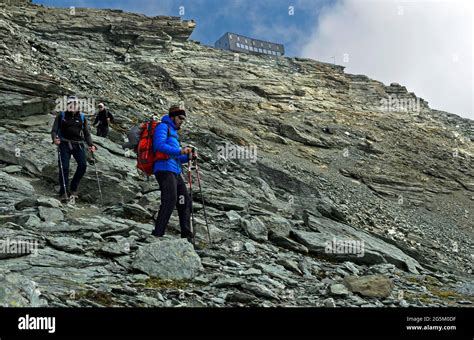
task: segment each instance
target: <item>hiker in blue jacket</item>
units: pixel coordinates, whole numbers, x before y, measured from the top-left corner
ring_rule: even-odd
[[[190,229],[190,220],[191,204],[189,195],[184,181],[181,175],[182,169],[181,164],[186,163],[193,157],[191,148],[187,147],[181,148],[179,140],[178,132],[186,118],[186,112],[178,106],[175,105],[170,107],[169,114],[164,116],[161,122],[156,128],[153,137],[153,148],[155,152],[160,152],[167,155],[169,159],[161,159],[154,162],[153,171],[160,187],[161,193],[161,202],[158,215],[155,221],[155,228],[151,235],[159,237],[163,237],[167,224],[176,205],[178,212],[182,238],[187,238],[191,243],[192,237],[192,233]]]

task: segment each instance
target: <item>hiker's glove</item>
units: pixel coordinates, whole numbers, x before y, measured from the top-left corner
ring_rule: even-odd
[[[191,155],[192,153],[192,149],[188,147],[184,147],[181,151],[181,154],[186,154]]]

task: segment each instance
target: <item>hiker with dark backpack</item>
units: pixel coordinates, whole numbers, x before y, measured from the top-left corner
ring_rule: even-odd
[[[176,207],[178,211],[181,234],[181,238],[186,238],[191,242],[193,237],[190,226],[191,201],[184,181],[181,175],[182,169],[181,164],[189,162],[193,156],[191,148],[187,147],[182,148],[179,141],[178,131],[186,120],[186,112],[178,106],[172,106],[169,110],[169,114],[163,117],[160,124],[157,125],[153,134],[153,152],[155,152],[155,160],[153,164],[153,172],[159,184],[161,192],[161,202],[158,215],[155,221],[155,227],[152,235],[159,237],[163,237],[167,225],[174,209]]]
[[[98,107],[99,111],[93,123],[94,126],[97,126],[97,136],[98,136],[106,138],[108,134],[109,130],[109,124],[114,121],[114,117],[113,116],[105,106],[103,103],[99,103]]]
[[[98,148],[93,144],[87,122],[84,113],[80,112],[77,98],[73,97],[69,97],[67,103],[67,110],[64,112],[59,112],[56,117],[51,131],[51,135],[53,142],[58,148],[59,181],[60,187],[59,195],[61,200],[67,200],[72,197],[77,198],[77,192],[79,183],[86,171],[87,166],[84,141],[88,144],[88,151],[95,152]],[[69,177],[69,166],[71,156],[73,156],[77,163],[77,168],[68,191]]]

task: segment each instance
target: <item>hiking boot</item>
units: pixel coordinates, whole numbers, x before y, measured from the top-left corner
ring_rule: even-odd
[[[70,194],[71,199],[73,196],[76,200],[77,199],[79,198],[78,193],[77,191],[71,191]]]
[[[152,232],[151,235],[158,238],[158,237],[162,237],[154,232]]]
[[[67,202],[69,200],[69,196],[65,193],[61,195],[60,194],[59,200],[62,202]]]

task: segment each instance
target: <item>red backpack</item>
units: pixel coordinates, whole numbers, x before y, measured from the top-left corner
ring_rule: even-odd
[[[153,165],[156,160],[166,160],[170,158],[170,156],[166,154],[159,151],[155,152],[153,150],[153,137],[156,127],[159,123],[154,120],[150,120],[150,121],[142,123],[140,127],[143,129],[139,142],[137,150],[137,168],[144,172],[145,174],[149,176],[153,175]],[[168,137],[170,133],[169,125],[168,128]]]

